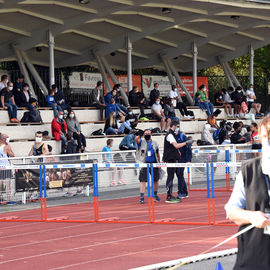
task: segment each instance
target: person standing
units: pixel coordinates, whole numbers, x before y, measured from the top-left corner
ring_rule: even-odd
[[[159,148],[157,142],[153,141],[151,137],[152,134],[150,129],[146,129],[144,132],[144,138],[139,137],[138,135],[137,140],[136,158],[140,161],[144,163],[152,164],[155,163],[160,163],[160,157]],[[144,202],[144,198],[145,188],[147,180],[147,168],[142,168],[140,171],[139,177],[140,185],[140,203],[143,204]],[[159,170],[160,169],[155,167],[153,170],[154,192],[154,199],[157,203],[161,201],[158,195],[158,190],[160,175]],[[149,178],[150,180],[151,182],[151,178]]]
[[[184,172],[185,168],[183,167],[178,167],[180,168],[176,168],[176,173],[178,180],[178,194],[177,198],[180,199],[186,198],[190,196],[188,196],[188,191],[184,177]],[[182,163],[190,163],[192,159],[192,152],[191,145],[189,144],[187,144],[179,149],[181,154],[179,162]],[[179,143],[184,143],[190,140],[180,131],[176,134],[176,142]]]
[[[13,91],[15,102],[18,107],[20,107],[20,94],[22,90],[23,86],[24,79],[24,75],[20,74],[19,74],[16,79],[14,83]]]
[[[262,146],[262,157],[258,157],[254,159],[250,160],[243,164],[240,171],[237,175],[233,191],[229,200],[225,206],[226,213],[230,220],[240,225],[239,232],[251,225],[255,226],[238,237],[238,251],[236,260],[233,270],[253,270],[253,269],[268,270],[270,265],[270,258],[269,254],[270,246],[270,221],[269,216],[270,206],[269,193],[270,195],[270,185],[269,181],[270,175],[270,148],[269,144],[270,140],[270,116],[263,118],[259,126],[259,135]]]
[[[182,143],[178,143],[177,144],[175,135],[179,132],[180,128],[180,122],[175,120],[171,122],[169,131],[167,133],[164,139],[164,146],[163,161],[167,163],[179,163],[180,161],[180,154],[179,149],[185,146],[191,141],[187,141]],[[167,195],[166,203],[177,203],[181,201],[182,200],[172,195],[173,189],[173,183],[174,175],[176,171],[176,168],[172,167],[168,167],[167,170],[167,179],[166,183]]]
[[[1,90],[0,92],[1,100],[1,104],[3,108],[3,109],[8,110],[8,112],[9,118],[11,123],[18,123],[19,121],[17,118],[17,106],[15,103],[13,92],[12,93],[13,88],[13,84],[12,82],[8,82],[6,87]]]
[[[123,178],[123,168],[113,168],[112,175],[112,180],[111,184],[112,186],[116,186],[119,184],[125,185],[126,183],[124,179]],[[111,155],[113,144],[113,139],[108,139],[104,148],[103,146],[102,152],[104,152],[103,157],[103,162],[108,163],[112,163],[112,153]],[[117,169],[119,172],[119,180],[117,184],[117,181],[115,179]]]

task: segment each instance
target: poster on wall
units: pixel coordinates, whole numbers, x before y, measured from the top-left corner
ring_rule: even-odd
[[[98,81],[102,81],[102,75],[99,73],[74,72],[73,72],[72,73],[69,77],[69,88],[71,89],[71,93],[80,93],[88,91],[95,88]],[[126,90],[127,90],[128,83],[128,79],[127,75],[116,75],[116,77],[119,82],[125,91]],[[138,86],[139,91],[141,91],[141,76],[139,75],[133,75],[132,78],[132,82],[134,86]],[[67,82],[64,77],[63,72],[62,75],[62,82],[63,88],[67,88]],[[112,87],[114,85],[112,81],[108,75],[109,81]],[[106,92],[106,87],[105,89],[105,94]]]
[[[46,169],[46,188],[49,189],[62,188],[67,187],[93,185],[92,170],[91,168],[84,169],[78,168],[67,168],[59,169],[53,168],[55,169]],[[34,191],[40,189],[40,178],[38,169],[21,169],[16,171],[15,175],[16,183],[16,192],[27,191]]]
[[[159,85],[159,89],[161,96],[168,96],[168,94],[171,89],[171,85],[168,77],[166,76],[159,76],[153,75],[155,76],[147,75],[143,75],[142,78],[142,88],[144,93],[148,98],[150,93],[150,91],[155,88],[154,87],[154,83],[158,83]],[[180,76],[185,86],[188,90],[191,95],[193,96],[193,77],[191,76]],[[205,84],[208,91],[208,77],[198,77],[197,82],[198,88],[201,84]],[[179,92],[183,97],[185,95],[183,91],[179,85],[177,83],[177,87]]]

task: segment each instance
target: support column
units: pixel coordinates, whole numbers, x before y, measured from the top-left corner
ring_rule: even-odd
[[[251,44],[249,47],[250,63],[250,67],[249,65],[250,71],[249,78],[250,84],[254,84],[254,50]]]
[[[197,91],[197,58],[198,52],[197,47],[195,42],[194,40],[192,48],[193,60],[193,99],[195,99],[195,95]]]
[[[104,81],[107,90],[110,91],[112,90],[112,88],[107,76],[105,69],[102,63],[101,57],[94,52],[93,53],[95,57],[100,71],[102,75],[103,83]]]
[[[23,74],[25,78],[25,82],[29,85],[29,90],[33,98],[37,99],[36,93],[35,92],[27,70],[23,61],[23,60],[22,56],[20,52],[17,48],[13,46],[13,49],[15,53],[17,58],[17,62],[18,62],[21,74]]]
[[[167,60],[164,56],[160,55],[160,57],[164,66],[165,70],[167,74],[171,85],[176,85],[176,82],[174,77],[173,76],[171,71]],[[177,96],[179,97],[179,101],[183,102],[182,101],[182,98],[180,94]]]
[[[28,68],[33,76],[35,80],[39,86],[40,90],[45,97],[48,93],[48,90],[46,86],[39,75],[34,66],[31,62],[27,55],[24,51],[21,51],[22,56]]]
[[[227,85],[231,87],[235,87],[234,86],[229,73],[226,67],[222,61],[220,57],[218,57],[219,62],[223,70],[227,81]]]
[[[100,60],[101,58],[102,63],[109,75],[114,84],[119,84],[119,82],[116,77],[114,73],[109,64],[104,56],[100,56]],[[123,96],[123,101],[125,106],[129,106],[128,98],[123,88],[121,86],[120,90],[122,98]]]
[[[170,60],[167,60],[170,68],[173,74],[176,79],[176,80],[182,89],[185,93],[187,100],[190,105],[193,105],[194,103],[194,102],[187,89],[181,79],[173,64]]]
[[[49,30],[48,33],[48,39],[49,55],[49,66],[50,82],[50,88],[51,86],[51,85],[55,84],[55,75],[54,54],[54,45],[55,45],[54,41],[54,37],[51,32],[51,30]]]
[[[127,36],[127,68],[128,84],[128,92],[132,90],[132,44],[129,38]]]
[[[236,86],[241,86],[241,85],[237,79],[231,68],[228,63],[229,62],[225,62],[224,64],[229,73],[231,78],[232,78],[233,81]]]

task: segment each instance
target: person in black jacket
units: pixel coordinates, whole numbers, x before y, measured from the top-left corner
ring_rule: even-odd
[[[173,120],[170,125],[170,129],[167,133],[164,139],[164,146],[163,161],[167,163],[179,163],[180,161],[180,154],[179,149],[187,145],[190,141],[183,142],[181,143],[177,143],[176,139],[176,135],[179,131],[180,129],[180,125],[179,121],[177,121]],[[177,203],[181,201],[181,199],[173,196],[172,193],[173,189],[173,185],[174,173],[176,172],[176,168],[172,167],[168,167],[167,170],[167,179],[166,183],[167,195],[166,203]]]
[[[20,107],[19,102],[20,104],[20,94],[22,90],[23,87],[24,77],[22,74],[19,74],[17,77],[15,83],[14,81],[13,91],[15,102],[18,107]]]
[[[68,110],[68,106],[65,101],[65,97],[63,91],[56,86],[56,84],[53,84],[52,86],[52,90],[54,90],[55,94],[54,98],[55,98],[56,103],[63,109],[61,110]]]
[[[146,109],[147,105],[146,99],[143,93],[138,91],[138,87],[136,86],[134,86],[132,90],[129,93],[129,102],[130,106],[139,107],[140,111],[140,117],[144,117],[145,116],[144,109],[145,107]]]
[[[150,100],[149,105],[152,106],[155,102],[157,98],[160,98],[159,84],[158,83],[154,83],[154,88],[155,89],[151,90],[149,98]]]

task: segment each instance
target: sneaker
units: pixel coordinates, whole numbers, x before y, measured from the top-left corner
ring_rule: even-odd
[[[186,119],[190,119],[191,118],[187,115],[184,115],[185,120]]]
[[[111,185],[113,186],[117,186],[118,185],[116,181],[112,181]]]
[[[177,198],[181,200],[182,199],[187,198],[190,196],[186,194],[178,194]]]
[[[119,184],[126,185],[126,181],[122,179],[118,181]]]
[[[156,202],[160,202],[161,200],[158,195],[155,195],[154,198],[155,203]]]
[[[165,202],[168,203],[177,203],[181,202],[181,199],[177,198],[173,196],[169,196],[169,198],[168,196]]]
[[[139,202],[141,203],[139,204],[144,204],[144,197],[141,197]]]
[[[17,123],[16,119],[17,120],[16,118],[13,118],[9,120],[11,121],[9,122],[13,123]]]

